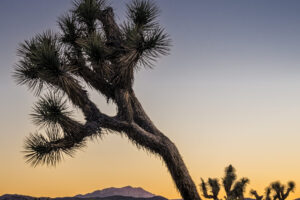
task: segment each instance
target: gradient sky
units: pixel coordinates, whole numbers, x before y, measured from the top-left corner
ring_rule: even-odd
[[[136,92],[148,113],[157,126],[176,143],[185,161],[196,184],[200,184],[200,177],[222,177],[225,166],[231,163],[236,167],[239,177],[246,176],[251,182],[247,190],[247,197],[251,187],[261,192],[271,181],[280,180],[284,183],[293,179],[300,188],[300,122],[300,1],[294,0],[285,1],[279,0],[235,0],[219,1],[215,0],[195,1],[166,0],[156,2],[162,11],[160,21],[170,35],[173,41],[171,55],[161,58],[154,69],[141,69],[137,74],[135,84]],[[17,61],[16,50],[20,42],[48,29],[57,30],[56,18],[71,8],[71,0],[0,0],[0,91],[1,95],[0,114],[0,195],[7,193],[15,193],[39,196],[68,196],[113,186],[118,187],[129,185],[140,187],[169,198],[179,198],[178,194],[167,170],[160,159],[146,152],[139,150],[126,139],[115,135],[107,135],[102,140],[90,142],[87,148],[77,153],[75,158],[68,158],[56,167],[31,167],[25,163],[21,151],[25,136],[37,129],[32,123],[29,115],[36,98],[23,86],[17,86],[11,76],[14,65]],[[93,93],[92,98],[102,110],[110,114],[116,111],[112,105],[107,106],[101,96]],[[113,0],[111,4],[115,7],[117,20],[123,21],[125,12],[124,1]],[[300,197],[299,189],[290,197]]]

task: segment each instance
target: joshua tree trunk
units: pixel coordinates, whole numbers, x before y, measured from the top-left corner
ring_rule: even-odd
[[[191,199],[196,200],[200,200],[200,198],[196,189],[196,187],[191,177],[190,176],[185,164],[181,157],[181,156],[176,147],[167,137],[163,136],[158,140],[160,140],[158,145],[159,149],[157,153],[162,157],[180,193],[182,197],[186,200]],[[152,148],[150,147],[151,150],[156,151],[157,148]]]
[[[155,126],[147,115],[137,98],[133,90],[134,72],[137,67],[141,65],[148,66],[161,55],[165,55],[169,49],[169,37],[155,20],[158,14],[158,8],[148,1],[136,0],[131,4],[127,5],[128,9],[128,22],[120,26],[115,22],[113,9],[105,4],[105,0],[76,0],[70,14],[59,18],[59,26],[62,34],[57,35],[50,32],[38,35],[31,40],[25,42],[20,46],[19,53],[21,59],[15,70],[15,77],[19,84],[27,84],[30,89],[35,89],[38,96],[45,84],[50,91],[50,95],[41,98],[34,108],[33,118],[35,123],[47,128],[47,137],[37,133],[29,136],[25,142],[25,150],[27,161],[34,165],[45,164],[55,165],[61,158],[62,153],[71,154],[77,149],[83,146],[87,138],[100,135],[104,129],[127,135],[129,139],[140,147],[160,156],[164,161],[182,197],[186,200],[201,200],[196,187],[175,145],[161,132]],[[117,105],[117,116],[109,116],[101,112],[84,89],[83,84],[86,84]],[[73,119],[67,109],[67,103],[57,94],[57,90],[67,97],[73,105],[81,110],[85,117],[86,122],[83,124]]]
[[[122,131],[133,141],[137,144],[141,146],[162,157],[182,197],[186,200],[199,200],[201,199],[198,193],[195,185],[180,154],[177,148],[173,142],[161,132],[157,129],[145,112],[135,95],[133,91],[127,93],[131,101],[126,100],[129,98],[124,98],[118,102],[123,106],[123,110],[132,110],[132,113],[128,112],[127,111],[128,115],[133,115],[132,117],[136,122],[132,122],[129,129],[123,127],[115,130]],[[108,126],[109,129],[113,127]]]
[[[164,137],[164,138],[161,145],[165,147],[161,148],[164,149],[159,153],[164,160],[179,191],[180,191],[181,195],[185,200],[187,199],[191,199],[200,200],[200,198],[197,191],[194,183],[191,178],[183,160],[182,159],[176,147],[168,138]]]

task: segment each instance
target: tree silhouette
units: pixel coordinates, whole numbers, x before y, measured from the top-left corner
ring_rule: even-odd
[[[271,196],[270,198],[271,192],[271,188],[269,187],[267,187],[265,191],[265,199],[263,195],[259,195],[256,190],[253,190],[253,188],[250,192],[250,194],[254,196],[256,200],[264,200],[262,199],[267,200],[271,200]]]
[[[270,193],[271,195],[271,188],[269,187],[267,187],[265,193],[265,200],[271,200]]]
[[[241,178],[240,180],[236,181],[237,177],[236,176],[236,172],[235,168],[231,165],[229,165],[229,166],[225,168],[225,175],[222,181],[223,182],[223,186],[225,190],[226,195],[225,199],[228,200],[243,200],[244,198],[244,194],[246,185],[249,183],[249,179],[245,178]]]
[[[257,192],[257,191],[252,189],[250,192],[250,194],[254,196],[256,200],[263,200],[263,196],[262,195],[260,196]]]
[[[220,189],[220,185],[218,181],[218,179],[214,179],[210,178],[208,180],[208,185],[209,185],[211,190],[211,194],[208,194],[207,185],[207,184],[201,177],[201,183],[200,187],[204,197],[208,199],[219,200],[218,196]]]
[[[242,178],[238,181],[236,181],[237,177],[235,168],[231,165],[229,165],[229,166],[225,168],[225,174],[223,180],[222,178],[222,182],[226,195],[224,198],[226,200],[243,200],[244,198],[244,194],[246,186],[249,182],[249,179],[245,178]],[[218,196],[220,189],[220,185],[218,181],[218,179],[215,179],[209,178],[207,184],[202,178],[201,181],[200,187],[204,197],[210,199],[219,200]],[[209,185],[211,190],[211,194],[208,194],[207,185]]]
[[[290,192],[294,192],[295,187],[295,183],[292,181],[288,182],[288,186],[287,189],[285,189],[286,187],[278,181],[274,182],[270,185],[271,186],[266,188],[265,196],[264,200],[272,200],[271,195],[272,192],[273,194],[273,200],[285,200],[289,196]],[[263,196],[258,195],[258,194],[255,190],[251,190],[250,193],[251,194],[257,199],[255,200],[262,200],[263,198]]]
[[[287,199],[288,195],[289,197],[290,192],[294,192],[295,187],[295,183],[292,181],[288,182],[288,186],[286,189],[286,186],[282,184],[278,181],[277,181],[271,184],[272,191],[273,189],[274,193],[275,191],[274,200],[283,200]]]
[[[159,12],[158,7],[149,1],[135,0],[127,6],[127,21],[120,25],[115,22],[113,9],[103,0],[77,0],[70,11],[58,19],[58,23],[61,33],[55,33],[48,31],[37,35],[21,44],[18,50],[20,60],[16,66],[14,76],[18,83],[27,85],[37,96],[42,96],[34,107],[33,122],[37,125],[46,128],[46,135],[35,133],[25,139],[25,156],[28,162],[35,166],[40,164],[55,165],[61,160],[64,154],[73,155],[77,149],[84,147],[87,139],[100,136],[107,130],[127,136],[137,146],[158,155],[163,159],[182,197],[186,200],[199,200],[200,198],[183,160],[174,143],[154,125],[144,110],[133,89],[135,71],[141,66],[152,67],[155,61],[159,56],[168,54],[170,43],[170,38],[158,24],[157,19]],[[86,89],[86,85],[103,95],[107,100],[116,104],[117,110],[116,116],[109,116],[103,113],[90,98]],[[72,117],[72,113],[68,107],[69,101],[82,112],[86,122],[82,123]],[[44,96],[45,90],[49,92]]]

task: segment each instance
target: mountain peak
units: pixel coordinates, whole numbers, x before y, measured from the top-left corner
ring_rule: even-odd
[[[124,186],[126,187],[117,188],[113,187],[107,188],[101,190],[97,190],[91,193],[89,193],[82,195],[76,195],[75,197],[85,198],[92,197],[100,197],[119,196],[131,197],[140,198],[150,198],[155,196],[155,195],[149,192],[144,190],[144,189],[140,187]]]

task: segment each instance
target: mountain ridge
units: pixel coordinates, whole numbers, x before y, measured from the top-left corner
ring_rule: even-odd
[[[167,198],[160,196],[158,196],[147,191],[140,187],[125,186],[125,187],[118,188],[114,187],[106,188],[101,190],[97,190],[93,192],[85,194],[79,194],[72,197],[58,197],[54,198],[46,197],[35,197],[23,195],[15,194],[5,194],[1,196],[0,195],[0,200],[168,200]]]
[[[104,198],[98,197],[85,198],[73,197],[59,197],[55,198],[43,197],[34,197],[21,195],[13,194],[6,194],[2,196],[0,196],[0,200],[169,200],[165,198],[160,196],[157,196],[149,198],[140,198],[130,197],[120,196],[116,196],[102,197]]]
[[[53,198],[47,197],[34,197],[26,195],[12,194],[5,194],[1,196],[0,195],[0,200],[170,200],[166,198],[149,192],[140,187],[125,186],[120,188],[114,187],[105,188],[101,190],[96,190],[92,192],[84,194],[79,194],[72,197],[57,197]],[[256,199],[249,198],[245,198],[245,200],[254,200]],[[300,198],[298,198],[294,200],[300,200]],[[175,199],[178,200],[183,200],[181,199]]]
[[[157,196],[147,191],[140,187],[124,186],[126,187],[118,188],[112,187],[103,189],[101,190],[97,190],[93,192],[89,193],[83,195],[81,194],[74,196],[75,197],[83,198],[92,197],[99,197],[118,196],[125,196],[139,198],[150,198],[155,196]]]

